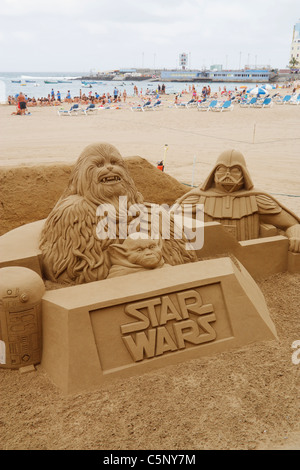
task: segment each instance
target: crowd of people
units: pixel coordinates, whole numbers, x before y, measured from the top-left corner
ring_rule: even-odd
[[[92,93],[91,89],[87,94],[82,92],[81,88],[79,91],[79,95],[72,97],[69,89],[64,99],[62,97],[60,91],[55,92],[53,88],[47,97],[36,98],[34,97],[29,97],[21,92],[13,96],[9,95],[7,101],[9,105],[15,105],[17,109],[12,114],[22,115],[23,114],[28,114],[28,108],[40,106],[59,106],[65,103],[77,103],[83,105],[96,104],[94,105],[104,106],[114,104],[126,103],[128,96],[127,92],[125,88],[121,91],[115,86],[112,94],[108,92],[100,94],[96,91]],[[154,91],[150,91],[148,87],[144,93],[142,88],[139,90],[135,84],[134,89],[134,97],[138,97],[144,99],[145,96],[154,95],[161,93],[165,94],[165,85],[160,86]]]
[[[53,88],[47,97],[36,98],[34,97],[29,97],[21,92],[13,96],[9,95],[7,100],[8,104],[17,106],[17,110],[16,114],[24,114],[27,108],[38,106],[60,106],[63,102],[70,103],[79,103],[83,105],[87,105],[90,103],[105,105],[113,103],[117,103],[126,102],[128,94],[125,88],[121,91],[115,87],[111,95],[109,92],[100,94],[96,91],[94,93],[90,90],[88,94],[84,93],[83,94],[81,88],[79,91],[79,95],[72,97],[69,90],[63,100],[60,91],[55,92]],[[134,95],[142,97],[144,96],[142,88],[140,92],[136,86],[134,88]],[[147,89],[145,93],[146,95],[151,92]],[[20,103],[22,104],[20,109]]]
[[[144,92],[142,88],[138,89],[137,85],[134,85],[133,92],[133,96],[128,95],[125,88],[121,91],[115,86],[111,95],[109,92],[100,94],[91,90],[86,94],[79,90],[79,95],[72,97],[69,89],[64,99],[59,91],[51,90],[47,97],[37,98],[33,97],[29,97],[21,92],[13,96],[8,96],[8,105],[16,105],[16,111],[11,114],[20,115],[30,114],[29,108],[39,106],[59,106],[65,103],[77,103],[83,106],[93,105],[104,106],[116,105],[119,106],[126,103],[128,98],[139,99],[142,101],[149,100],[153,97],[157,99],[162,95],[166,94],[165,84],[161,85],[158,84],[156,90],[147,88]],[[188,94],[190,98],[190,102],[196,102],[200,103],[212,99],[221,99],[234,101],[238,103],[244,100],[247,92],[247,87],[240,86],[233,89],[227,90],[226,86],[220,87],[218,91],[212,92],[210,85],[204,85],[200,92],[193,84],[183,89],[180,93],[175,93],[174,104],[180,104],[181,100]],[[282,88],[288,88],[293,87],[298,89],[299,83],[289,83],[281,85]]]

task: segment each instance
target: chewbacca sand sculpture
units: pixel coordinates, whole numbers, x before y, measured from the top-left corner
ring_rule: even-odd
[[[71,175],[68,187],[47,218],[41,235],[40,248],[42,252],[43,270],[46,279],[63,284],[78,284],[105,279],[109,272],[111,265],[108,248],[112,243],[122,243],[127,236],[120,236],[119,229],[122,212],[119,208],[119,199],[122,195],[127,204],[126,210],[135,205],[143,205],[143,197],[137,190],[133,181],[129,174],[124,161],[118,150],[112,145],[105,143],[98,143],[86,147],[80,155]],[[170,239],[164,239],[162,251],[165,262],[170,265],[183,264],[189,262],[197,261],[196,254],[191,250],[187,250],[186,239],[174,239],[174,232],[171,225]],[[99,237],[99,213],[97,209],[106,205],[114,209],[113,214],[116,228],[114,237]],[[136,216],[132,215],[127,218],[127,226],[135,220]],[[106,212],[107,221],[110,214]]]

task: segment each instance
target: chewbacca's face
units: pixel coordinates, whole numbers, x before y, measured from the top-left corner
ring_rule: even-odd
[[[109,144],[89,145],[80,156],[76,166],[75,176],[73,183],[76,187],[76,193],[81,195],[94,202],[99,203],[117,198],[120,196],[126,196],[134,188],[134,184],[126,168],[123,158],[115,147]]]
[[[117,192],[119,187],[124,179],[124,173],[125,169],[123,159],[113,154],[110,154],[101,156],[99,155],[94,157],[92,156],[90,157],[89,168],[89,175],[93,184],[97,185],[101,185],[101,193],[105,193],[108,188],[113,186],[116,188],[110,188]]]

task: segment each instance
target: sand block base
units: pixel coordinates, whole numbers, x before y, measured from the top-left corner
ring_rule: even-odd
[[[219,222],[208,222],[204,224],[204,244],[202,248],[196,251],[199,259],[232,254],[239,260],[254,279],[262,279],[274,274],[290,270],[288,265],[289,243],[287,237],[279,235],[271,235],[273,231],[269,231],[267,237],[238,242]],[[298,263],[291,272],[300,272],[300,263]]]
[[[28,365],[30,366],[21,367],[19,370],[20,374],[26,374],[32,372],[36,372],[36,369],[34,365]]]
[[[43,345],[42,366],[56,385],[66,394],[90,390],[100,387],[103,383],[114,378],[125,378],[135,374],[143,374],[159,368],[192,359],[211,355],[259,341],[272,340],[277,338],[263,295],[254,280],[239,262],[234,262],[227,257],[184,265],[164,268],[47,292],[43,298]]]
[[[45,220],[43,219],[17,228],[10,231],[0,237],[0,267],[17,266],[25,267],[34,271],[41,276],[41,252],[39,249],[39,239]]]
[[[300,271],[300,253],[298,253],[288,252],[288,271],[292,273],[299,273]]]

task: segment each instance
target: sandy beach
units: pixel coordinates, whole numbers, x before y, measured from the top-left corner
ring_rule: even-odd
[[[96,391],[68,397],[63,396],[50,381],[40,365],[35,372],[23,375],[17,371],[1,370],[0,450],[21,449],[146,449],[300,449],[299,407],[300,365],[293,364],[291,358],[293,341],[300,339],[300,274],[282,273],[257,282],[266,299],[279,339],[211,357],[195,360],[124,381],[118,380]],[[255,187],[270,193],[280,202],[300,216],[300,135],[299,131],[300,105],[275,105],[270,108],[241,108],[237,103],[231,112],[201,112],[194,108],[176,109],[173,104],[174,95],[163,97],[163,107],[156,111],[132,112],[129,104],[136,105],[132,97],[128,97],[127,104],[119,109],[104,109],[91,115],[57,116],[58,107],[32,107],[28,116],[12,116],[15,106],[0,105],[0,171],[4,185],[7,171],[22,167],[58,167],[73,164],[85,146],[95,142],[108,142],[116,146],[123,157],[139,156],[155,166],[166,154],[165,173],[185,185],[198,185],[206,177],[222,150],[236,148],[243,153]],[[19,210],[21,189],[10,186],[9,198],[11,206]],[[32,184],[32,189],[38,182],[27,177],[26,185]],[[39,220],[39,213],[32,211],[32,220]],[[53,185],[59,184],[53,171]],[[188,94],[181,101],[190,100]],[[165,143],[169,148],[164,155]]]
[[[300,195],[299,178],[299,130],[300,106],[274,104],[273,108],[242,108],[236,103],[232,112],[200,112],[193,108],[176,109],[173,105],[175,95],[167,95],[163,100],[163,108],[155,112],[131,112],[130,103],[136,106],[137,101],[130,97],[121,109],[104,109],[95,114],[72,116],[57,116],[58,106],[30,108],[31,116],[12,116],[15,106],[0,106],[1,135],[0,152],[0,165],[74,163],[84,147],[93,142],[105,141],[114,144],[124,157],[139,155],[155,165],[164,157],[164,145],[168,144],[165,172],[184,183],[197,185],[204,179],[220,153],[227,148],[237,148],[243,153],[255,186],[278,195],[279,200],[286,203],[299,214],[300,210],[300,200],[280,195]],[[191,94],[182,97],[182,102],[190,100]],[[64,102],[63,109],[70,109],[69,105]],[[289,91],[281,90],[283,96]]]

